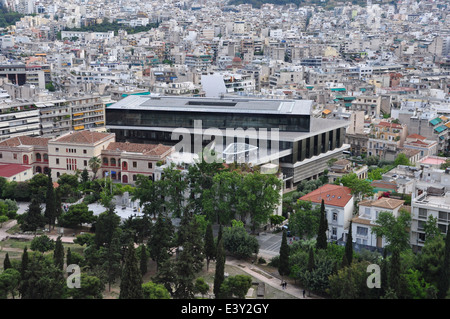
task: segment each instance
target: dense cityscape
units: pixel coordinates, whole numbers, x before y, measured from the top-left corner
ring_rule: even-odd
[[[450,5],[447,0],[297,0],[289,1],[163,0],[0,0],[0,299],[187,299],[192,300],[219,299],[261,302],[253,311],[268,314],[267,301],[277,299],[449,299],[450,291]],[[181,314],[213,314],[214,309],[188,303],[176,310]],[[226,307],[232,314],[240,308]]]

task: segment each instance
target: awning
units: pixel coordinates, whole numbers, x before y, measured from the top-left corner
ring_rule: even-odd
[[[332,88],[329,90],[334,91],[346,91],[346,88]]]
[[[81,116],[85,113],[76,113],[74,114],[72,115],[74,116]]]
[[[328,114],[332,113],[331,112],[330,110],[326,109],[321,113]]]
[[[444,125],[440,125],[442,126],[436,127],[434,130],[439,133],[440,133],[447,129],[448,128]]]
[[[433,125],[433,126],[438,124],[442,122],[442,121],[439,117],[437,118],[436,118],[430,121],[430,124]]]
[[[80,125],[82,126],[77,126],[73,128],[76,130],[80,130],[84,129],[84,125]]]

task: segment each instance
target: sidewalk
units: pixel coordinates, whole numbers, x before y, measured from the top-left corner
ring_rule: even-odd
[[[299,299],[312,299],[317,299],[317,297],[312,295],[310,297],[307,291],[304,298],[303,295],[303,288],[289,284],[284,290],[281,286],[281,279],[275,277],[270,274],[259,268],[255,265],[244,261],[232,258],[227,255],[226,264],[238,267],[253,277],[277,289],[293,296]]]

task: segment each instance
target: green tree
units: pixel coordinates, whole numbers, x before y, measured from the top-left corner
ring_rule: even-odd
[[[310,201],[302,201],[298,200],[294,206],[294,211],[289,218],[289,228],[298,236],[303,239],[310,239],[314,237],[318,234],[318,230],[321,216],[320,207],[316,206],[314,208]]]
[[[172,166],[165,168],[160,181],[162,192],[165,196],[165,200],[164,204],[167,209],[167,212],[176,218],[181,218],[183,209],[185,198],[184,194],[188,184],[181,171],[175,168],[173,163]]]
[[[0,299],[4,298],[5,299],[7,298],[8,294],[11,294],[12,298],[14,299],[20,283],[20,272],[17,270],[13,268],[8,268],[3,271],[0,275]]]
[[[46,195],[44,216],[45,216],[49,225],[49,230],[52,225],[54,229],[54,227],[57,213],[56,207],[56,203],[55,192],[52,180],[51,173],[51,169],[48,170],[47,188]]]
[[[216,253],[216,249],[214,241],[213,229],[211,223],[208,223],[207,229],[205,234],[204,243],[204,250],[205,256],[207,263],[207,272],[209,269],[209,265],[210,261],[215,259]]]
[[[29,261],[25,275],[25,279],[21,279],[23,284],[22,299],[62,299],[64,295],[64,289],[66,282],[65,283],[63,272],[55,266],[52,260],[44,257],[41,253],[35,253]]]
[[[174,265],[175,280],[174,283],[174,298],[185,299],[189,299],[194,297],[194,280],[197,273],[202,269],[204,257],[203,250],[203,242],[202,237],[199,231],[198,225],[192,215],[188,213],[184,213],[181,222],[180,228],[178,234],[178,244],[179,250]]]
[[[345,247],[345,256],[344,254],[345,262],[342,264],[349,265],[352,263],[353,259],[353,248],[352,229],[352,221],[350,221],[349,230],[349,231]]]
[[[410,236],[408,231],[410,227],[411,222],[411,218],[410,213],[403,209],[399,209],[399,213],[397,218],[390,212],[380,212],[376,221],[376,222],[379,227],[374,227],[372,231],[376,234],[377,237],[384,237],[388,243],[387,248],[388,250],[393,251],[395,250],[402,251],[410,247],[409,244],[409,240]]]
[[[34,197],[28,207],[28,210],[24,214],[20,215],[18,222],[22,231],[28,231],[35,232],[39,228],[43,228],[45,225],[45,218],[42,214],[41,206],[39,202],[36,197]]]
[[[9,254],[7,253],[6,253],[3,264],[3,269],[5,270],[11,268],[12,268],[12,266],[9,258]]]
[[[447,232],[445,241],[444,260],[439,274],[438,291],[437,297],[440,299],[443,299],[447,297],[449,291],[450,281],[449,277],[450,275],[449,266],[450,268],[450,228],[448,225],[447,227]]]
[[[147,244],[150,252],[150,256],[156,263],[158,271],[163,262],[169,259],[172,254],[170,248],[173,247],[174,236],[174,227],[170,219],[166,214],[160,213],[157,218],[149,239]]]
[[[232,227],[226,227],[223,232],[223,241],[224,249],[236,256],[238,258],[246,258],[251,257],[254,253],[257,254],[259,250],[259,244],[256,238],[248,233],[244,226],[242,222],[234,220]]]
[[[145,244],[142,244],[140,247],[140,267],[141,275],[143,276],[147,273],[148,269],[148,259],[147,250]]]
[[[171,297],[169,291],[163,286],[165,285],[158,284],[151,281],[147,282],[142,285],[143,297],[145,299],[170,299]]]
[[[355,262],[339,270],[336,274],[332,274],[329,279],[330,291],[329,289],[330,294],[333,299],[366,299],[377,298],[374,289],[367,288],[367,268],[370,262],[365,261],[361,262]]]
[[[328,225],[325,213],[325,209],[324,200],[322,199],[320,212],[320,216],[318,232],[316,246],[317,249],[326,249],[327,247],[327,237],[326,232],[328,229]]]
[[[289,275],[290,271],[289,262],[289,247],[287,241],[286,229],[283,232],[281,244],[279,253],[280,259],[278,270],[278,271],[281,276],[285,276]]]
[[[53,250],[55,246],[55,242],[50,238],[46,235],[36,236],[31,242],[30,246],[31,250],[36,251],[43,253],[47,251]]]
[[[216,299],[220,298],[221,286],[225,279],[225,266],[226,258],[224,249],[223,244],[223,239],[220,239],[218,243],[217,253],[216,260],[216,265],[213,290]]]
[[[97,218],[92,211],[88,208],[87,204],[83,203],[75,204],[70,206],[68,211],[62,214],[60,218],[60,224],[64,227],[74,228],[75,227],[80,227],[84,223],[91,223],[95,222]]]
[[[111,206],[108,210],[98,215],[97,220],[95,224],[95,235],[94,239],[97,247],[106,246],[110,245],[114,236],[118,230],[121,221],[120,217],[115,212],[115,207]]]
[[[69,295],[74,299],[102,299],[103,297],[104,285],[100,278],[82,272],[80,276],[80,288],[69,289]]]
[[[97,173],[100,168],[102,164],[101,160],[99,157],[95,156],[91,158],[90,158],[88,162],[88,164],[90,168],[93,173],[92,181],[93,180],[95,180],[97,176]]]
[[[250,276],[246,275],[236,275],[226,278],[221,286],[220,290],[222,298],[230,299],[234,297],[238,299],[245,299],[245,296],[252,284],[252,280]]]
[[[282,186],[282,182],[276,175],[270,174],[262,174],[256,171],[256,172],[244,174],[242,181],[242,186],[239,188],[237,213],[244,218],[247,214],[250,216],[252,223],[251,227],[253,232],[262,224],[268,222],[270,216],[281,201],[280,191]]]
[[[228,225],[235,216],[238,190],[242,179],[240,175],[237,171],[223,171],[216,174],[212,179],[212,184],[209,188],[205,188],[203,192],[203,198],[202,202],[203,208],[208,217],[211,222],[217,222],[221,225]]]
[[[62,244],[61,236],[58,236],[58,237],[55,243],[55,247],[53,256],[55,264],[56,267],[62,270],[63,270],[64,264],[64,248]]]
[[[19,292],[21,296],[26,289],[27,289],[26,284],[26,273],[28,269],[29,259],[27,248],[27,246],[25,246],[21,257],[20,275],[20,279]]]
[[[120,290],[119,299],[142,299],[143,295],[142,286],[142,276],[139,270],[138,263],[134,246],[131,241],[127,249],[126,255],[121,277]]]
[[[200,278],[202,277],[196,279],[194,287],[194,291],[195,293],[199,293],[203,296],[208,293],[209,289],[209,286],[204,279],[204,278]]]
[[[410,160],[408,158],[404,153],[399,153],[401,154],[398,154],[394,161],[394,165],[396,166],[401,165],[411,166]]]
[[[368,196],[372,196],[373,188],[370,181],[362,179],[359,179],[356,173],[351,173],[345,175],[340,178],[337,178],[334,184],[338,185],[343,184],[341,185],[351,188],[351,193],[355,196],[358,201],[362,199],[363,197]]]

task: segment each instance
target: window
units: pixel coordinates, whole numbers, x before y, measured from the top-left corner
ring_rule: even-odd
[[[59,164],[59,158],[56,158],[56,164]]]
[[[84,165],[85,167],[88,166],[87,160],[84,160]]]
[[[148,163],[148,167],[149,169],[152,169],[152,162],[150,162]],[[1,156],[0,157],[1,158]],[[0,154],[1,155],[1,154]]]
[[[87,154],[87,150],[85,148],[83,151],[83,154]]]
[[[137,175],[134,174],[132,177],[133,181],[136,181],[137,179]]]
[[[55,148],[55,152],[59,152],[59,148]]]
[[[137,166],[137,162],[133,162],[133,168],[136,168]]]
[[[2,158],[2,153],[0,153],[0,158]]]
[[[16,159],[17,159],[17,154],[15,154],[17,153],[13,154],[13,158]]]
[[[338,213],[334,212],[333,211],[332,219],[333,221],[337,221],[338,217]]]
[[[421,208],[419,208],[419,210],[418,214],[419,218],[427,218],[427,209]]]
[[[368,234],[368,228],[357,226],[357,235],[363,236],[367,236]]]

